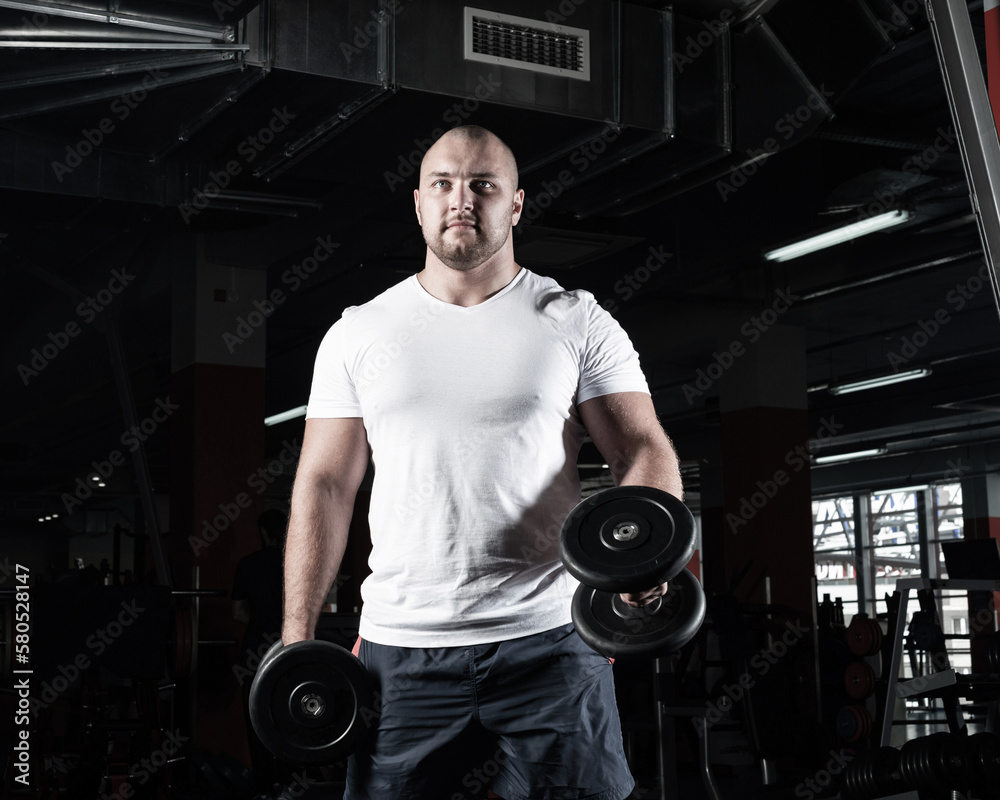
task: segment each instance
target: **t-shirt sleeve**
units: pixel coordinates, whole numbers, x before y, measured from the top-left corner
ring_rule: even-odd
[[[617,321],[586,292],[585,297],[587,330],[584,350],[581,356],[581,375],[576,400],[577,405],[595,397],[622,392],[641,392],[649,395],[648,385],[639,363],[639,358],[628,336]]]
[[[350,372],[347,354],[347,317],[342,317],[326,334],[320,345],[315,362],[310,394],[307,404],[306,418],[345,418],[362,417],[362,412],[355,384]]]

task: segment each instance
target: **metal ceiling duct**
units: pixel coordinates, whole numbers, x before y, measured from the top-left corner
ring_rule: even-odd
[[[276,8],[274,67],[318,75],[494,103],[597,121],[607,121],[668,133],[671,122],[671,12],[627,6],[613,0],[592,0],[586,3],[566,2],[548,10],[529,0],[475,0],[474,6],[442,0],[412,4],[396,0],[326,4],[308,3],[303,0],[278,0]],[[642,80],[623,81],[623,75],[642,75]]]

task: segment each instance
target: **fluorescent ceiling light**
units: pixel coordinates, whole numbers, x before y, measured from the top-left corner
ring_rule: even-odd
[[[828,391],[833,395],[837,395],[866,390],[926,377],[932,373],[931,368],[919,368],[915,369],[856,381],[829,387]]]
[[[818,456],[814,457],[814,460],[817,465],[848,461],[870,457],[878,455],[884,455],[887,451],[885,447],[876,448],[834,455]]]
[[[839,228],[766,252],[763,257],[767,260],[780,262],[789,260],[854,239],[890,227],[901,224],[912,218],[913,213],[907,210],[895,210],[849,224]]]
[[[271,426],[299,417],[305,416],[307,407],[303,405],[269,417],[266,417],[264,421],[265,426]]]

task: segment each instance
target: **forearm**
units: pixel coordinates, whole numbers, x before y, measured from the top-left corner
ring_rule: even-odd
[[[294,490],[284,557],[284,608],[282,640],[285,644],[300,640],[314,638],[316,626],[324,602],[337,574],[345,551],[353,508],[354,497],[343,496],[321,485],[301,485],[297,482]]]
[[[627,452],[621,453],[620,458],[611,466],[616,485],[634,485],[649,486],[663,490],[683,500],[683,487],[677,454],[668,437],[664,434],[638,442]]]

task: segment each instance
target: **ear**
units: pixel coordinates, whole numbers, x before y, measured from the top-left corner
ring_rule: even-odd
[[[415,189],[413,193],[414,197],[415,210],[418,222],[422,227],[422,220],[419,205],[419,190]]]
[[[517,224],[521,215],[523,209],[524,193],[524,189],[519,189],[515,192],[513,205],[512,226]]]

